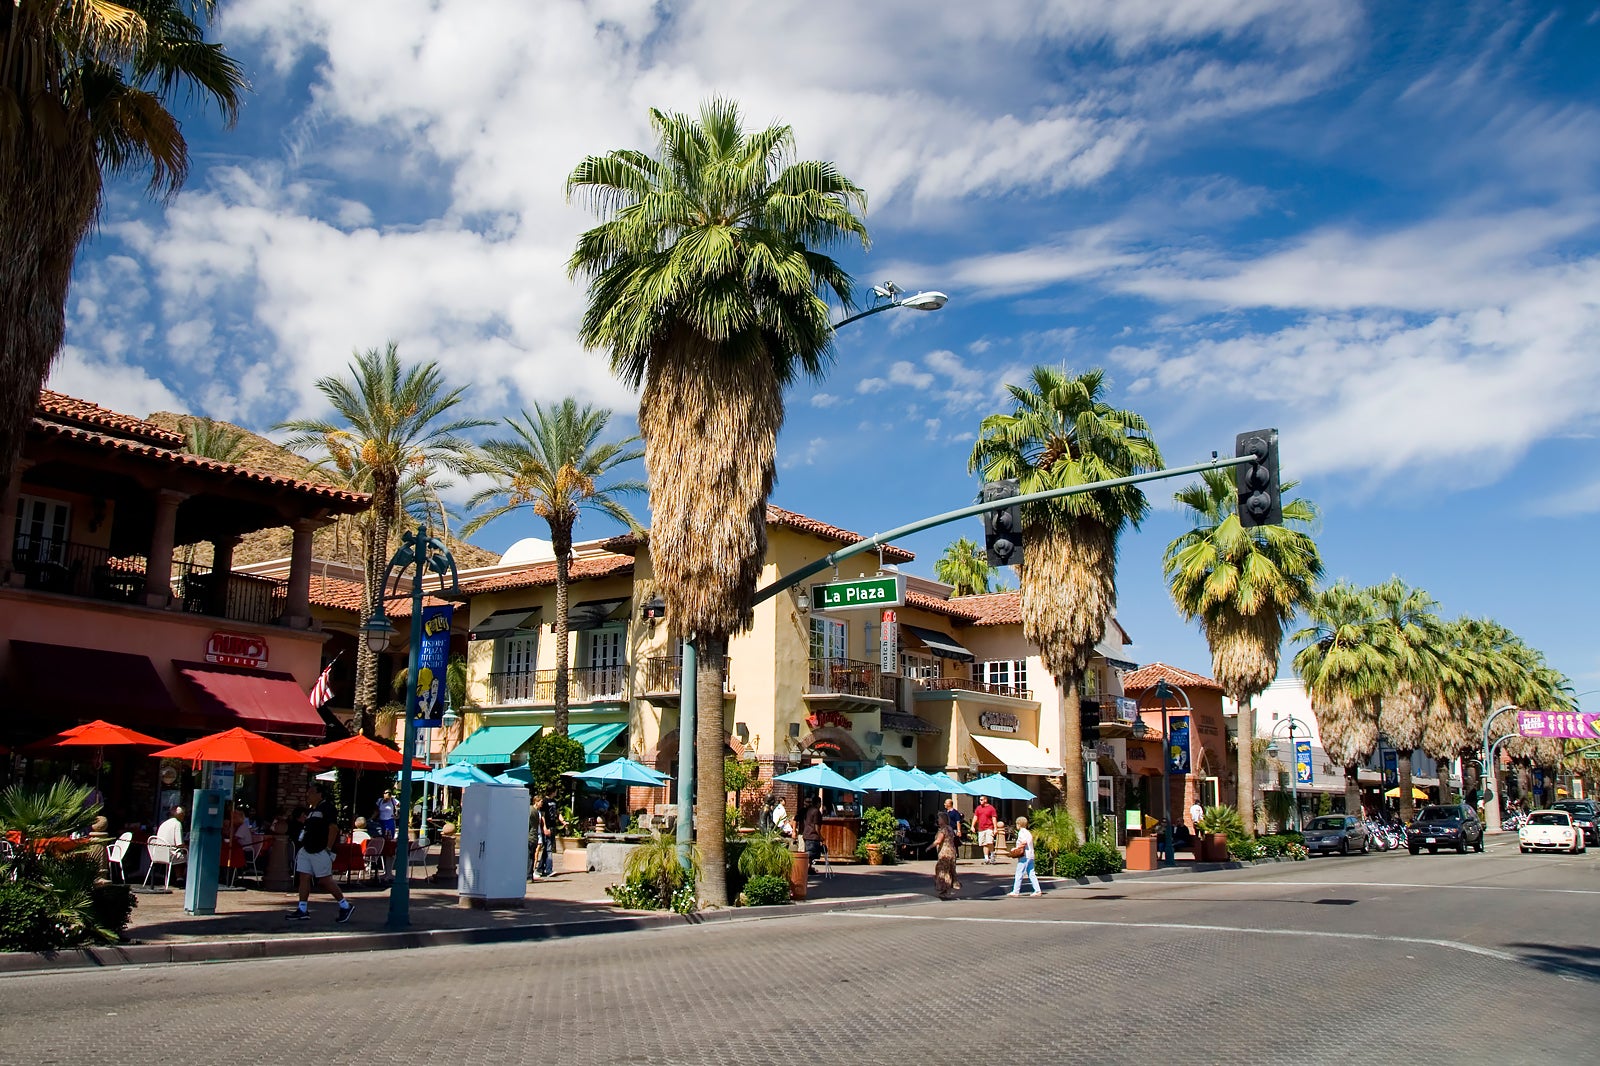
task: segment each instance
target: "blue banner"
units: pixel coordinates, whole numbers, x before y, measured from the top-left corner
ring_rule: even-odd
[[[1383,761],[1383,774],[1385,787],[1397,787],[1399,783],[1398,762],[1398,752],[1394,750],[1386,750],[1382,753]]]
[[[1190,722],[1187,716],[1171,718],[1169,723],[1170,731],[1167,746],[1168,768],[1171,774],[1188,774],[1190,766]]]
[[[1309,740],[1304,741],[1296,740],[1295,745],[1295,771],[1297,784],[1307,786],[1313,784],[1312,745]]]
[[[450,605],[424,607],[421,620],[422,632],[421,652],[417,674],[417,702],[416,723],[419,728],[441,727],[445,704],[445,678],[449,655],[452,609]]]

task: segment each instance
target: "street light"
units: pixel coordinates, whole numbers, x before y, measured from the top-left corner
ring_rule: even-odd
[[[422,651],[423,582],[428,571],[437,574],[442,587],[434,593],[441,599],[461,600],[456,561],[443,541],[429,536],[425,524],[402,534],[402,543],[389,562],[379,589],[389,589],[391,578],[400,579],[408,569],[413,570],[410,594],[412,604],[400,789],[400,812],[397,830],[396,859],[404,873],[392,880],[387,925],[395,930],[409,926],[409,834],[412,805],[412,777],[417,737],[418,674]],[[392,597],[380,592],[374,616],[361,628],[368,647],[376,652],[386,646],[395,630],[385,615],[385,600],[404,598],[402,593]],[[449,580],[449,588],[443,588],[446,576]]]
[[[1282,726],[1287,725],[1291,751],[1295,764],[1290,776],[1294,815],[1292,831],[1302,831],[1302,823],[1298,799],[1298,754],[1295,738],[1295,728],[1297,724],[1306,732],[1308,739],[1311,734],[1305,723],[1294,716],[1290,715],[1274,725],[1269,738],[1267,753],[1275,759],[1279,753],[1276,741],[1278,731]]]
[[[938,311],[948,302],[948,295],[938,291],[919,292],[903,299],[899,298],[902,290],[891,281],[874,287],[873,291],[876,302],[874,306],[832,324],[834,330],[869,316],[896,308],[903,308],[922,311]]]

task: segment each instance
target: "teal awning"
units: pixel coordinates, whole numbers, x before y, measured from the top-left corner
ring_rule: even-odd
[[[569,738],[581,742],[585,747],[586,762],[595,763],[599,761],[601,753],[627,728],[625,723],[586,723],[569,726],[568,733]]]
[[[446,761],[450,763],[491,764],[507,764],[517,761],[514,754],[539,732],[542,727],[535,725],[482,726],[448,753]]]

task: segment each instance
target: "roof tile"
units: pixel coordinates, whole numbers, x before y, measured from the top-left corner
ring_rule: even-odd
[[[514,571],[463,582],[462,591],[471,594],[478,594],[555,585],[556,581],[556,567],[554,561],[537,564]],[[633,558],[623,555],[606,555],[573,559],[569,569],[569,578],[574,581],[594,579],[632,573],[635,564]]]
[[[73,423],[167,448],[183,448],[186,442],[185,436],[141,419],[110,410],[90,402],[46,389],[40,392],[37,414],[59,421]]]
[[[1197,674],[1160,662],[1155,662],[1123,675],[1121,681],[1124,692],[1142,691],[1153,689],[1159,680],[1164,678],[1170,684],[1185,688],[1203,688],[1221,692],[1223,687],[1212,678]]]

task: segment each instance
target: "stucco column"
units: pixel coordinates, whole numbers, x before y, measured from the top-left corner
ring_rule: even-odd
[[[309,602],[309,581],[311,574],[313,554],[312,541],[314,531],[324,523],[310,519],[299,519],[292,524],[293,533],[291,553],[291,563],[282,624],[291,628],[310,629],[312,621]]]
[[[155,512],[149,552],[147,558],[147,575],[145,589],[145,601],[147,606],[164,609],[170,605],[172,598],[171,588],[172,560],[175,543],[175,530],[177,509],[188,494],[164,488],[155,492]]]
[[[23,467],[19,462],[12,469],[0,494],[0,581],[11,582],[14,576],[19,585],[23,580],[23,575],[13,573],[14,532]]]
[[[233,553],[240,540],[237,536],[215,538],[212,542],[211,611],[216,616],[226,616],[226,612],[233,565]]]

